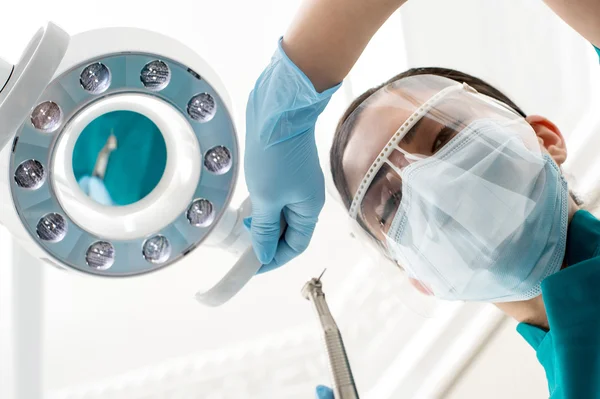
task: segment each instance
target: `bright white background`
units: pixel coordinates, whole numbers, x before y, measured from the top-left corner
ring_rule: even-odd
[[[333,201],[328,203],[308,253],[282,270],[260,277],[226,307],[214,310],[201,307],[193,301],[193,294],[219,266],[232,260],[222,254],[205,251],[187,262],[150,276],[120,281],[88,279],[45,268],[44,384],[47,390],[56,391],[101,380],[184,356],[202,357],[205,352],[238,344],[251,346],[254,341],[286,331],[315,327],[311,308],[298,294],[303,283],[327,266],[327,279],[333,296],[343,289],[348,271],[360,260],[360,248],[350,238],[344,226],[345,217]],[[591,87],[598,87],[596,59],[590,46],[536,0],[481,1],[477,0],[412,0],[380,30],[351,75],[351,84],[340,91],[319,123],[319,142],[324,168],[331,130],[350,97],[412,66],[446,66],[464,70],[490,81],[511,96],[526,112],[543,114],[558,124],[569,141],[579,149],[593,126],[585,119],[596,100]],[[130,26],[154,30],[177,38],[201,54],[221,76],[234,102],[236,123],[243,143],[245,102],[257,76],[266,65],[279,39],[301,1],[296,0],[212,1],[199,0],[143,1],[105,0],[90,2],[59,0],[53,2],[34,0],[3,4],[3,21],[0,25],[0,55],[14,63],[34,31],[47,20],[53,20],[73,35],[86,30],[111,26]],[[505,325],[476,362],[478,374],[468,370],[451,395],[458,398],[542,397],[547,394],[542,370],[537,366],[534,353]],[[586,170],[593,160],[580,156],[573,169]],[[244,197],[245,186],[241,181],[236,201]],[[495,381],[493,390],[483,393]],[[587,192],[592,186],[580,187]]]

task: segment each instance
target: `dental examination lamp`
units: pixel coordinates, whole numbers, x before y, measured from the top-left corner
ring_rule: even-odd
[[[249,199],[237,210],[229,206],[238,175],[240,159],[236,130],[231,113],[231,104],[220,78],[198,54],[177,41],[154,32],[129,28],[112,28],[86,32],[72,37],[50,22],[36,34],[15,66],[0,60],[0,221],[29,253],[43,263],[95,276],[118,277],[141,275],[175,264],[203,244],[220,247],[237,255],[238,260],[217,284],[207,291],[196,294],[199,301],[212,307],[223,304],[243,288],[261,266],[254,254],[242,220],[251,213]],[[82,181],[92,178],[101,183],[112,203],[101,202],[84,190]],[[122,152],[123,143],[129,143],[134,152]],[[137,190],[138,182],[141,178],[147,187]],[[197,267],[219,267],[214,264],[201,264]],[[136,129],[144,134],[133,135]]]

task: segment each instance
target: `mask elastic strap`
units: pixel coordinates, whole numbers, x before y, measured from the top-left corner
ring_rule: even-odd
[[[461,90],[473,91],[467,84],[458,84],[446,88],[434,95],[412,114],[395,133],[372,164],[360,184],[355,195],[349,210],[350,216],[355,220],[363,199],[370,185],[384,163],[389,163],[388,158],[392,151],[399,148],[398,144],[415,125],[419,121],[448,94]],[[405,151],[400,149],[403,154],[407,155]]]
[[[414,162],[427,158],[428,157],[420,154],[412,154],[407,151],[403,149],[398,145],[397,144],[394,146],[394,150],[395,149],[402,153],[405,157],[407,159]]]
[[[388,166],[398,174],[398,176],[401,176],[402,174],[401,169],[398,167],[393,163],[386,159],[385,162]]]

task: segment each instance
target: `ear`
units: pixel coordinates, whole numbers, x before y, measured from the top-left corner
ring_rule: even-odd
[[[567,150],[565,141],[558,127],[546,118],[538,115],[526,116],[526,120],[532,127],[538,138],[540,145],[543,146],[558,165],[562,165],[567,159]]]

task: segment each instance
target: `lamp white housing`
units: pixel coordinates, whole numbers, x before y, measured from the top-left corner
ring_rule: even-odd
[[[231,112],[231,102],[219,77],[198,54],[175,40],[154,32],[129,28],[112,28],[86,32],[72,37],[52,23],[36,35],[19,63],[14,68],[0,60],[0,84],[5,86],[0,96],[0,220],[29,252],[46,263],[91,275],[107,277],[134,276],[154,271],[177,262],[206,241],[239,254],[239,260],[220,282],[208,292],[197,294],[198,300],[211,306],[221,305],[237,293],[256,273],[261,266],[253,253],[248,235],[243,228],[243,218],[250,214],[249,200],[238,210],[229,209],[229,205],[237,179],[240,160],[237,135]],[[166,167],[163,176],[152,192],[138,202],[120,207],[102,205],[93,201],[78,186],[72,164],[75,143],[82,132],[96,118],[114,111],[136,112],[150,119],[162,133],[167,149]]]

